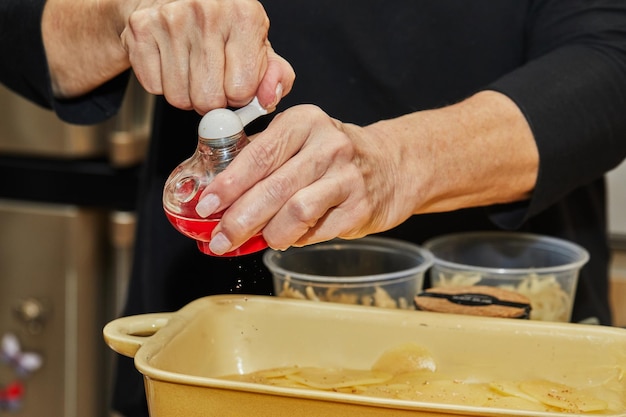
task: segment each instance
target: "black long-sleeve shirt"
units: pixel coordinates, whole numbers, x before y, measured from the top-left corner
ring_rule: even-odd
[[[557,236],[579,243],[591,253],[591,259],[581,272],[573,316],[574,321],[594,316],[610,324],[607,292],[609,252],[607,241],[605,192],[603,174],[619,164],[626,155],[626,2],[619,0],[384,0],[295,2],[262,0],[271,21],[270,38],[275,50],[291,62],[298,76],[292,93],[282,101],[279,110],[297,103],[314,103],[339,120],[361,124],[453,103],[486,88],[507,94],[520,107],[530,125],[539,149],[540,165],[538,180],[530,200],[519,203],[416,216],[385,234],[419,243],[433,236],[450,232],[505,228]],[[190,155],[195,147],[198,114],[173,109],[161,99],[157,101],[153,134],[139,199],[139,228],[135,262],[126,314],[173,310],[202,295],[227,292],[260,293],[271,292],[271,281],[257,254],[238,259],[211,258],[198,253],[193,242],[172,229],[161,210],[161,192],[164,181],[176,164]],[[38,21],[44,0],[1,0],[0,5],[0,80],[25,96],[56,111],[65,120],[76,123],[92,123],[109,117],[117,111],[123,91],[124,74],[88,96],[64,102],[52,98]],[[129,416],[145,415],[141,382],[129,362],[121,362],[117,405]],[[259,130],[268,117],[250,127]]]

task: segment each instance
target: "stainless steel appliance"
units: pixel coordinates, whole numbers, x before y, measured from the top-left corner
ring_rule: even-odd
[[[110,365],[112,356],[102,341],[101,329],[104,323],[119,314],[124,297],[129,270],[134,228],[134,207],[139,166],[147,143],[151,101],[133,79],[119,115],[110,121],[94,126],[75,126],[60,122],[52,113],[36,106],[0,86],[0,204],[0,416],[41,417],[87,417],[108,416]]]

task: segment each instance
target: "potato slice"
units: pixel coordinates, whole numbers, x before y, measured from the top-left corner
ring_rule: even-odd
[[[255,372],[254,374],[260,377],[269,379],[272,378],[284,377],[284,376],[298,372],[301,368],[297,366],[291,366],[289,367],[284,367],[268,369]]]
[[[511,396],[521,398],[528,401],[536,403],[540,403],[540,401],[534,397],[521,390],[519,386],[519,382],[509,381],[494,381],[496,382],[489,383],[489,387],[494,391],[499,394],[506,396]]]
[[[451,378],[428,371],[413,371],[415,372],[402,373],[396,374],[389,380],[382,384],[369,385],[363,393],[364,395],[388,398],[403,399],[407,399],[411,397],[421,397],[420,400],[424,400],[423,395],[421,395],[419,390],[423,387],[434,382],[443,380],[450,381]]]
[[[428,350],[422,346],[414,343],[407,343],[386,351],[382,354],[372,367],[372,370],[388,372],[394,374],[413,372],[423,370],[434,372],[436,368],[436,364],[434,359]]]
[[[434,381],[449,380],[454,379],[444,374],[430,372],[430,371],[419,370],[415,371],[395,374],[393,378],[385,384],[402,384],[407,385],[418,386],[425,385]]]
[[[569,386],[544,380],[533,380],[529,381],[524,381],[519,384],[521,390],[547,405],[567,411],[572,412],[595,412],[602,411],[607,409],[607,403],[582,391]]]
[[[223,378],[235,381],[250,382],[269,385],[280,386],[303,387],[303,386],[292,381],[286,379],[285,376],[299,371],[301,369],[296,366],[290,366],[288,367],[281,367],[258,371],[246,374],[234,374],[223,377]]]
[[[554,409],[535,400],[528,400],[524,398],[513,396],[494,396],[486,401],[484,405],[491,408],[497,408],[511,410],[544,411],[554,410]]]
[[[468,382],[457,380],[434,380],[420,386],[404,391],[398,392],[398,398],[406,400],[411,400],[440,403],[449,404],[460,404],[468,406],[484,406],[489,397],[490,391],[486,384]]]
[[[325,369],[310,367],[300,368],[299,372],[287,375],[286,378],[314,388],[330,390],[349,387],[364,386],[383,383],[391,379],[393,375],[387,372],[336,368],[329,368]]]

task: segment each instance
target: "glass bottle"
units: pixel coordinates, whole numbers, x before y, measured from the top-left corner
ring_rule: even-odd
[[[170,175],[165,184],[163,194],[163,207],[168,220],[181,233],[195,240],[200,251],[206,254],[216,256],[209,248],[212,232],[222,216],[223,212],[214,213],[206,218],[199,216],[196,211],[196,206],[203,191],[219,172],[223,171],[249,141],[243,127],[253,120],[267,112],[255,98],[250,104],[238,110],[216,109],[209,112],[202,118],[198,130],[198,143],[194,154],[178,166]],[[248,254],[267,248],[267,245],[260,232],[237,249],[220,256],[236,256]]]

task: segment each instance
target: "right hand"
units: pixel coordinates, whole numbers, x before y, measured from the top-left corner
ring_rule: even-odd
[[[164,0],[143,2],[129,15],[126,27],[121,34],[122,44],[126,50],[132,67],[139,81],[148,92],[165,96],[169,103],[181,109],[193,109],[202,114],[214,108],[228,106],[241,107],[249,102],[256,94],[264,107],[273,108],[291,88],[295,76],[290,65],[273,50],[268,39],[269,21],[261,4],[256,0]]]
[[[150,93],[164,96],[171,105],[186,110],[196,110],[201,115],[214,108],[227,106],[240,107],[248,103],[256,95],[263,106],[271,110],[292,87],[295,76],[290,64],[274,52],[268,40],[269,21],[261,4],[256,0],[101,0],[97,1],[47,0],[42,20],[42,32],[55,96],[62,98],[78,97],[91,91],[131,67],[142,85]]]

